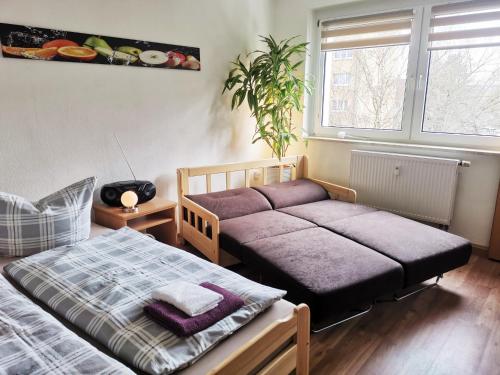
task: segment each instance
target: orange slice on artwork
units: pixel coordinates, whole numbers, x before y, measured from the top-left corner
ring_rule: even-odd
[[[41,48],[32,48],[18,47],[2,46],[2,49],[3,53],[8,55],[21,57],[23,52],[25,52],[41,50]]]
[[[54,40],[44,43],[42,47],[45,48],[50,48],[55,47],[59,48],[67,46],[78,46],[78,44],[77,43],[70,40],[64,39],[58,39]]]
[[[26,58],[44,60],[50,60],[56,56],[58,48],[57,47],[54,47],[50,48],[45,48],[32,51],[26,51],[22,52],[22,56]]]
[[[67,59],[85,61],[90,61],[97,57],[97,52],[92,49],[86,47],[66,46],[67,47],[62,47],[57,50],[58,54],[63,57]]]

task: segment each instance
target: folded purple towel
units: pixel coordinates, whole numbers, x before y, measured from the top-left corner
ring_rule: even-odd
[[[237,310],[244,305],[244,300],[223,288],[207,282],[205,282],[199,285],[223,295],[224,299],[213,309],[207,312],[197,316],[191,317],[175,307],[165,302],[157,301],[144,307],[144,311],[156,322],[181,337],[190,336],[211,326]]]

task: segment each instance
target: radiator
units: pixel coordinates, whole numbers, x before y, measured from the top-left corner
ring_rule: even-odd
[[[419,220],[446,225],[450,224],[453,212],[460,160],[367,151],[353,150],[351,154],[350,175],[350,186],[358,192],[358,202],[381,209]]]

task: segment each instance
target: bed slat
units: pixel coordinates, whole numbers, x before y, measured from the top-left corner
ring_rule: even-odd
[[[246,169],[245,170],[245,187],[250,187],[250,170]]]
[[[212,175],[211,174],[207,174],[206,177],[206,187],[207,193],[210,193],[212,190],[212,186],[211,181],[212,183],[212,177],[211,179]]]

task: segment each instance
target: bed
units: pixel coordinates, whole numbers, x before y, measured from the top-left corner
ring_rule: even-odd
[[[251,162],[178,169],[178,186],[180,215],[179,222],[180,237],[189,242],[213,262],[224,265],[237,259],[260,273],[265,283],[288,291],[287,298],[294,303],[305,303],[311,308],[313,331],[319,331],[339,322],[338,317],[345,314],[355,316],[369,311],[376,301],[389,299],[399,300],[426,288],[421,283],[435,277],[439,280],[444,273],[467,264],[471,253],[471,245],[468,240],[439,229],[390,213],[356,203],[356,192],[351,189],[308,177],[306,156],[294,156],[279,160],[271,159]],[[206,178],[206,192],[190,195],[190,178]],[[212,193],[212,175],[226,174],[226,188]],[[279,169],[279,182],[268,184],[267,173],[268,168]],[[241,188],[233,188],[231,182],[236,173],[244,174]],[[258,184],[251,175],[257,170],[264,177]],[[284,181],[285,169],[290,170],[290,181]]]
[[[125,227],[120,233],[97,227],[92,232],[104,232],[103,236],[94,238],[93,245],[85,241],[80,249],[71,249],[71,260],[65,259],[66,252],[56,249],[14,262],[6,266],[6,271],[15,282],[36,299],[53,310],[58,317],[65,317],[84,337],[87,333],[100,344],[106,346],[110,353],[130,367],[148,373],[167,373],[178,371],[189,374],[213,373],[218,374],[249,373],[257,369],[263,373],[287,373],[295,369],[300,374],[308,374],[309,317],[307,305],[297,306],[280,299],[283,294],[266,287],[266,292],[270,294],[265,301],[259,301],[257,296],[252,296],[253,284],[245,284],[243,293],[253,297],[254,304],[230,316],[190,341],[200,341],[196,344],[179,349],[177,338],[162,331],[160,339],[155,335],[159,328],[141,318],[134,321],[126,316],[130,311],[118,308],[116,304],[103,298],[98,301],[81,300],[76,304],[78,293],[73,293],[75,285],[82,282],[84,273],[94,282],[103,275],[96,273],[98,269],[120,279],[116,268],[110,269],[112,261],[121,262],[124,258],[124,254],[117,254],[124,248],[129,259],[120,267],[126,271],[142,272],[149,267],[154,276],[149,274],[134,286],[127,284],[128,289],[135,289],[131,296],[144,302],[154,282],[160,276],[154,269],[168,272],[165,268],[159,268],[154,256],[158,252],[170,252],[160,262],[172,263],[174,257],[179,261],[176,270],[196,268],[193,273],[204,279],[209,275],[228,288],[241,280],[239,276],[235,279],[233,274],[218,268],[178,249],[172,249]],[[84,262],[90,252],[97,252],[103,248],[104,253],[117,252],[115,259],[108,258],[100,263],[96,257],[94,266]],[[108,331],[105,335],[102,323],[117,320],[123,330]],[[131,344],[137,343],[138,331],[148,332],[149,341],[131,349]],[[89,317],[88,303],[102,304],[99,313]],[[176,357],[166,365],[158,358],[168,354],[169,349]],[[158,344],[168,342],[168,349],[159,355]],[[73,272],[67,268],[69,264],[78,265],[82,272]],[[76,278],[80,281],[69,286],[68,280]],[[175,352],[188,347],[188,353]],[[75,256],[78,250],[88,255]],[[197,349],[200,343],[204,348],[200,353]],[[135,305],[132,314],[138,313]],[[103,314],[109,314],[105,319],[101,319]],[[226,335],[220,335],[220,331],[224,331]],[[91,289],[95,286],[86,284]]]

